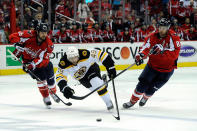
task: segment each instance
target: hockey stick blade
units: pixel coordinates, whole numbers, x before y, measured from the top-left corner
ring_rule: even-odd
[[[99,89],[110,82],[111,80],[111,79],[107,81],[107,82],[96,88],[91,92],[83,96],[74,96],[74,95],[70,98],[77,100],[83,100],[84,99]],[[114,79],[116,78],[126,71],[130,68],[134,66],[136,64],[134,63],[130,65],[130,66],[118,73]]]
[[[73,104],[70,102],[66,103],[57,95],[49,88],[47,87],[60,101],[64,104],[68,106],[71,106]],[[12,56],[17,60],[24,66],[26,67],[20,60],[18,57],[16,57],[9,49],[7,50],[11,55]],[[37,77],[34,73],[29,70],[28,71],[29,73],[35,77],[37,81],[41,81],[40,78]]]

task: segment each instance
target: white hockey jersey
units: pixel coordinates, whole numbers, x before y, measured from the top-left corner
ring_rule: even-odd
[[[79,60],[76,66],[72,64],[72,63],[68,61],[66,54],[61,58],[58,66],[59,66],[57,71],[56,74],[56,78],[57,84],[62,80],[66,80],[67,82],[67,76],[70,75],[75,79],[78,80],[82,79],[86,74],[89,69],[93,64],[98,62],[100,61],[106,68],[107,69],[114,66],[114,62],[108,54],[109,53],[104,52],[100,50],[93,50],[79,49]]]

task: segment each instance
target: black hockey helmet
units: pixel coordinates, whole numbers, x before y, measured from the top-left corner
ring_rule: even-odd
[[[41,23],[37,26],[36,30],[39,32],[48,32],[48,25],[45,23]]]
[[[169,27],[170,25],[170,21],[166,18],[162,18],[159,22],[159,26],[165,26]]]

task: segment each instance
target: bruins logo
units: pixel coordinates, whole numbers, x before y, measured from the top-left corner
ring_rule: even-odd
[[[63,66],[65,66],[65,62],[64,61],[60,61],[60,65]]]
[[[76,72],[74,75],[75,80],[76,79],[80,79],[85,73],[87,69],[87,67],[83,66],[85,67],[82,67],[77,71]]]
[[[83,51],[82,54],[84,56],[88,55],[87,54],[87,51]]]

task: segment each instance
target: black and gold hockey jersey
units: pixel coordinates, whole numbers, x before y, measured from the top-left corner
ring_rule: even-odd
[[[83,78],[86,74],[90,67],[96,63],[97,63],[100,61],[106,68],[107,69],[114,66],[114,62],[111,57],[107,53],[100,50],[92,50],[82,49],[78,49],[79,51],[79,60],[77,64],[78,65],[73,65],[72,63],[68,61],[66,54],[61,58],[59,63],[57,72],[56,73],[56,80],[58,84],[61,80],[65,81],[64,84],[67,83],[67,76],[70,75],[77,80],[79,80]]]

